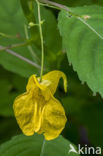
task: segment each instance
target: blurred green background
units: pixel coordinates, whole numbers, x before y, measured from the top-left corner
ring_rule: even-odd
[[[55,96],[60,100],[63,105],[65,109],[68,120],[65,128],[62,133],[64,137],[76,145],[79,143],[83,145],[87,144],[94,147],[99,146],[103,149],[103,100],[99,94],[94,95],[92,91],[88,87],[85,83],[80,82],[77,75],[73,70],[71,65],[68,65],[67,55],[61,51],[61,37],[59,36],[59,32],[57,28],[57,23],[56,19],[57,17],[58,11],[50,9],[46,9],[48,10],[43,10],[43,14],[48,22],[45,22],[44,28],[45,49],[46,49],[45,60],[45,69],[46,67],[45,73],[51,70],[56,69],[63,71],[67,75],[68,81],[68,93],[66,94],[64,93],[63,88],[62,81],[61,81]],[[0,111],[0,142],[1,144],[10,139],[11,137],[22,133],[18,126],[16,120],[14,116],[12,107],[15,97],[24,92],[29,75],[33,73],[37,74],[39,77],[40,70],[35,69],[29,65],[24,64],[13,56],[8,56],[11,55],[3,51],[0,51]],[[0,32],[11,35],[17,36],[13,38],[5,38],[0,34],[0,45],[7,46],[11,44],[17,43],[21,43],[25,39],[24,26],[24,22],[27,24],[22,11],[20,4],[17,0],[5,1],[7,0],[0,0]],[[100,0],[75,0],[77,1],[72,0],[68,1],[68,0],[59,1],[55,0],[56,2],[61,3],[67,5],[71,7],[78,6],[89,5],[94,4],[103,6],[103,2]],[[22,48],[13,49],[20,54],[32,60],[32,58],[26,46]],[[38,45],[38,41],[31,47],[37,52],[38,50],[37,56],[40,57],[40,50]],[[54,43],[55,33],[57,34],[56,39],[57,45],[55,48]],[[50,13],[52,21],[49,21],[49,16],[46,15]],[[49,31],[49,35],[47,35]]]

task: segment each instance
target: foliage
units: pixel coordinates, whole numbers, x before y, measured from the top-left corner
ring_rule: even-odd
[[[73,11],[73,13],[78,14],[82,16],[89,16],[86,22],[95,29],[95,30],[98,34],[98,35],[93,31],[87,25],[83,23],[77,18],[73,17],[69,18],[69,16],[67,13],[67,12],[62,11],[59,17],[59,26],[61,34],[63,38],[63,48],[66,50],[69,62],[73,64],[73,66],[74,70],[78,72],[79,77],[82,82],[84,82],[86,81],[89,86],[93,91],[94,93],[99,92],[102,96],[103,94],[103,85],[102,87],[103,81],[103,69],[102,71],[103,63],[102,61],[103,57],[102,51],[103,47],[102,44],[103,40],[102,36],[99,36],[99,34],[103,35],[102,22],[102,18],[103,8],[98,6],[90,6],[86,7],[81,7],[72,9]],[[96,9],[96,13],[95,11]]]
[[[30,137],[25,136],[21,135],[16,136],[12,138],[9,142],[5,143],[1,146],[0,153],[0,155],[8,156],[9,155],[18,155],[27,156],[29,155],[34,156],[34,152],[36,156],[40,156],[42,151],[43,142],[44,140],[43,141],[43,136],[39,135],[41,136],[34,134],[36,135],[34,135]],[[65,156],[69,155],[68,154],[69,147],[68,149],[67,147],[69,146],[70,142],[65,139],[61,136],[58,137],[58,138],[52,141],[45,141],[45,146],[44,151],[42,155],[43,156],[59,156],[61,154]],[[74,153],[72,154],[70,155],[72,156],[77,156],[79,155]]]

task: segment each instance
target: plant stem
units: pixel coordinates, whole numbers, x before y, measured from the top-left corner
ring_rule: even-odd
[[[30,64],[35,67],[39,69],[40,69],[40,66],[39,65],[24,57],[19,54],[18,54],[15,52],[9,49],[6,48],[8,47],[4,47],[0,45],[0,49],[4,50],[8,53],[14,56],[27,63]]]
[[[0,37],[10,38],[13,39],[18,37],[14,36],[13,36],[0,32]]]
[[[7,47],[2,47],[1,45],[0,51],[7,50],[5,49],[10,49],[14,48],[21,47],[25,46],[29,44],[29,42],[25,42],[25,43],[16,44],[5,46]]]
[[[41,45],[41,65],[40,78],[40,83],[42,80],[43,71],[44,63],[44,50],[43,37],[42,27],[42,23],[40,11],[40,2],[39,4],[38,0],[36,0],[38,8],[38,14],[39,28],[40,33]]]
[[[54,6],[60,10],[62,9],[67,11],[70,12],[69,8],[64,5],[54,2],[47,0],[39,0],[39,2],[43,3]]]
[[[34,61],[35,61],[35,59],[38,61],[40,61],[36,54],[32,48],[32,47],[33,46],[29,45],[27,46],[30,53]],[[27,27],[28,26],[24,25],[24,28],[26,39],[29,40],[29,37]]]
[[[43,156],[45,143],[46,142],[45,139],[44,137],[42,146],[40,156]]]
[[[71,9],[66,6],[55,2],[54,2],[47,0],[39,0],[40,5],[42,5],[52,8],[60,10],[64,10],[68,12],[70,15],[71,16],[73,16],[77,18],[78,17],[82,17],[74,13],[70,10]]]
[[[6,34],[2,32],[0,32],[0,37],[8,38],[13,39],[25,40],[26,39],[22,37],[18,34],[17,34],[14,36]]]

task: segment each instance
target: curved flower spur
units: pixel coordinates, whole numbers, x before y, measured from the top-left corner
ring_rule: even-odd
[[[60,78],[62,77],[64,81],[64,87],[65,93],[67,90],[67,80],[66,76],[63,72],[59,71],[52,71],[42,76],[42,82],[40,82],[40,78],[38,78],[34,75],[32,75],[29,79],[26,89],[26,93],[22,94],[15,99],[13,106],[16,119],[20,127],[24,134],[28,136],[32,135],[36,132],[39,134],[43,133],[45,137],[46,140],[51,140],[59,136],[59,135],[65,126],[65,124],[67,120],[66,118],[64,109],[59,101],[54,97],[54,92],[55,94]]]

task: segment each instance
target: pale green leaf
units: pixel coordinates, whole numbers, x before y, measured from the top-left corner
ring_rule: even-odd
[[[0,32],[3,33],[14,36],[18,35],[19,37],[20,35],[19,39],[14,38],[8,39],[10,38],[3,38],[1,35],[0,40],[0,45],[7,46],[11,45],[15,43],[21,43],[25,42],[24,25],[24,21],[25,23],[24,17],[20,4],[18,0],[11,0],[10,2],[5,0],[1,0],[0,3]],[[32,74],[36,73],[40,73],[38,72],[40,71],[33,66],[23,61],[16,57],[11,55],[4,51],[0,51],[0,64],[2,64],[4,68],[5,68],[10,71],[14,72],[23,76],[28,77]],[[27,47],[23,48],[18,48],[13,51],[15,51],[19,54],[33,61],[32,57],[30,53],[27,48]],[[35,47],[34,50],[34,51],[38,53],[38,51]],[[36,60],[35,58],[35,61],[37,64]]]
[[[7,71],[0,67],[0,116],[14,116],[13,109],[13,103],[15,98],[22,93],[25,92],[25,88],[27,81],[26,79],[17,75],[14,75],[14,74]]]
[[[61,12],[59,16],[59,28],[61,35],[63,38],[63,48],[66,50],[69,62],[72,63],[74,70],[77,71],[79,77],[82,82],[87,82],[88,86],[91,88],[94,93],[99,92],[103,97],[103,37],[102,39],[103,33],[103,7],[97,6],[82,6],[84,7],[71,8],[72,12],[78,15],[86,16],[89,17],[85,22],[89,24],[89,27],[78,19],[79,18],[73,17],[69,17],[68,13],[64,11]]]
[[[1,145],[0,150],[0,156],[17,156],[15,155],[22,156],[29,156],[27,155],[34,156],[65,156],[79,156],[79,154],[73,152],[69,153],[68,154],[70,147],[70,143],[75,149],[75,146],[70,142],[62,137],[63,136],[59,136],[57,139],[50,141],[46,141],[44,142],[43,137],[44,136],[40,135],[35,134],[35,135],[28,137],[23,135],[19,135],[15,137],[14,137],[9,141]],[[44,145],[42,144],[44,143]]]

